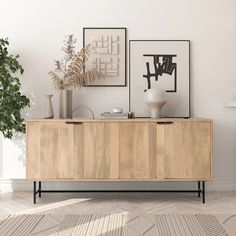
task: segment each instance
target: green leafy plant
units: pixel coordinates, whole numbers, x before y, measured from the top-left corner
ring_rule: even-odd
[[[22,66],[18,62],[19,55],[14,56],[9,54],[8,50],[9,42],[7,38],[5,39],[0,38],[0,130],[5,138],[12,138],[14,132],[25,132],[25,127],[24,120],[21,116],[21,111],[24,107],[29,106],[30,100],[26,96],[22,95],[21,90],[20,92],[21,85],[20,81],[16,74],[18,73],[23,74],[24,71]]]

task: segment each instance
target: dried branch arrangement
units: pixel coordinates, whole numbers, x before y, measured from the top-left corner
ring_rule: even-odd
[[[64,46],[63,44],[62,50],[65,55],[61,61],[57,60],[55,62],[55,71],[50,71],[49,74],[53,82],[54,87],[59,90],[64,90],[74,88],[80,88],[88,84],[96,79],[102,78],[104,76],[100,72],[93,70],[84,71],[85,63],[88,59],[91,52],[91,45],[88,45],[80,50],[77,54],[75,51],[75,46],[76,40],[73,35],[68,35],[64,41]]]

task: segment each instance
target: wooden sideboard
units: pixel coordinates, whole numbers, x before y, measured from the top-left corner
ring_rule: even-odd
[[[212,180],[212,120],[206,119],[165,119],[139,119],[117,120],[106,120],[102,119],[88,120],[83,119],[77,120],[31,120],[27,121],[27,140],[26,163],[26,173],[27,179],[40,182],[39,192],[41,196],[41,181],[57,180],[94,181],[104,180],[113,181],[199,181]],[[200,194],[200,185],[198,189]]]

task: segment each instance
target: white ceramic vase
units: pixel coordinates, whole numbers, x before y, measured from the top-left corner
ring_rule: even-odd
[[[59,106],[59,118],[62,119],[72,118],[72,90],[62,90],[60,91]]]
[[[52,103],[52,99],[53,95],[46,95],[47,103],[45,118],[46,119],[52,119],[54,117],[54,113]]]
[[[145,92],[144,97],[145,103],[146,103],[150,110],[150,117],[153,118],[160,118],[161,116],[161,111],[162,107],[166,104],[166,100],[165,99],[166,93],[164,90],[160,89],[149,89]]]

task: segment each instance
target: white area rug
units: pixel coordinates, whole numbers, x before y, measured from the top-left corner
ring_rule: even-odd
[[[141,235],[150,236],[217,236],[236,235],[236,216],[219,214],[214,215],[206,214],[166,214],[144,215],[137,215],[129,213],[113,213],[115,214],[97,215],[92,214],[76,215],[63,215],[35,214],[13,215],[0,215],[0,236],[7,236],[9,235],[14,236],[40,235],[44,236],[49,235],[63,235],[68,236],[72,235],[87,236],[139,236]]]

